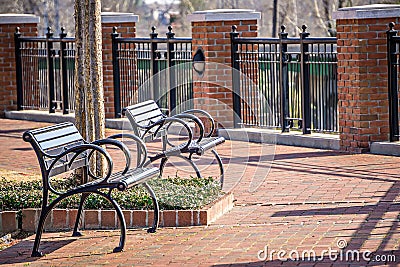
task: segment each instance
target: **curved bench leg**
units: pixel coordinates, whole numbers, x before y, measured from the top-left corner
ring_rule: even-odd
[[[153,225],[146,231],[149,233],[155,233],[157,228],[158,228],[159,222],[159,207],[157,199],[155,194],[151,187],[146,183],[143,183],[143,185],[147,190],[151,196],[153,202],[154,214]]]
[[[31,255],[31,257],[42,257],[43,255],[43,253],[39,251],[39,246],[42,234],[43,233],[44,223],[48,213],[49,213],[49,209],[48,211],[46,207],[46,209],[44,213],[42,208],[42,210],[39,221],[38,226],[36,233],[33,249]]]
[[[222,160],[216,150],[213,149],[211,150],[215,157],[218,163],[220,170],[220,178],[221,188],[223,187],[224,179],[224,169],[223,165]]]
[[[61,196],[57,197],[51,204],[46,207],[42,208],[42,209],[37,229],[33,248],[31,256],[34,257],[39,257],[43,256],[42,252],[39,251],[39,247],[41,238],[44,228],[44,224],[47,217],[50,211],[62,200],[67,197],[72,196],[69,194]]]
[[[122,209],[120,207],[117,203],[110,195],[99,192],[100,196],[101,195],[110,201],[117,213],[118,218],[120,222],[121,233],[120,237],[119,246],[114,248],[113,251],[114,253],[123,251],[124,245],[125,245],[126,235],[126,224],[125,219],[123,215]]]
[[[76,219],[72,236],[74,237],[81,236],[82,236],[78,229],[79,229],[79,225],[81,220],[81,216],[83,211],[83,207],[84,203],[89,195],[91,194],[89,193],[82,193],[79,206],[78,209],[77,215]]]

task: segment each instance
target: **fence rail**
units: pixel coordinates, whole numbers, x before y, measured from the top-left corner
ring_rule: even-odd
[[[192,38],[176,38],[170,25],[166,37],[158,37],[158,33],[155,32],[155,27],[153,27],[149,38],[121,38],[114,27],[112,36],[114,79],[115,117],[121,117],[121,106],[127,106],[149,99],[154,99],[161,107],[166,108],[173,112],[179,112],[191,108],[190,104],[193,97],[192,74],[192,70],[189,64],[184,64],[192,61]]]
[[[300,38],[289,38],[283,25],[279,38],[241,38],[233,25],[231,34],[232,60],[233,68],[237,69],[232,78],[234,95],[235,125],[256,126],[278,128],[285,132],[294,127],[302,129],[303,133],[318,132],[338,132],[337,89],[337,71],[336,38],[311,38],[304,25]],[[235,75],[241,72],[246,76]]]
[[[15,36],[16,73],[17,75],[17,110],[27,109],[48,110],[51,114],[58,110],[62,110],[64,114],[68,114],[70,110],[74,110],[74,76],[75,38],[67,38],[63,28],[61,30],[59,38],[55,38],[50,27],[45,37],[22,37],[18,27]]]
[[[399,141],[399,104],[398,97],[399,99],[400,77],[400,36],[397,36],[398,31],[394,30],[394,23],[389,23],[389,29],[387,32],[387,45],[388,77],[388,83],[389,105],[389,118],[390,138],[390,142]]]

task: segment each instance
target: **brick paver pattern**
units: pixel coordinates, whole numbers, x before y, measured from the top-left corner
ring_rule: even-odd
[[[129,229],[125,251],[121,253],[112,253],[113,247],[118,243],[119,231],[83,231],[85,237],[73,238],[70,232],[44,233],[40,249],[48,255],[41,258],[30,258],[34,235],[0,253],[0,264],[7,266],[83,266],[278,266],[395,266],[400,263],[400,231],[399,223],[400,200],[399,157],[366,154],[350,154],[334,151],[295,147],[228,141],[218,148],[226,167],[224,191],[233,191],[236,201],[232,210],[207,227],[160,228],[155,234],[149,234],[143,229]],[[0,126],[0,168],[30,173],[38,173],[37,161],[28,144],[22,141],[21,134],[25,130],[46,125],[41,123],[0,119]],[[203,169],[211,159],[205,158],[199,164]],[[316,258],[307,259],[311,252],[315,252]],[[351,252],[359,252],[359,261],[354,253],[353,259]],[[173,168],[166,173],[173,175]],[[216,172],[210,168],[206,173]],[[176,166],[181,170],[179,161]],[[327,254],[328,249],[335,251]]]

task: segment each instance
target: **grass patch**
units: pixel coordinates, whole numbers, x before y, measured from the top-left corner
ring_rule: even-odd
[[[220,188],[220,183],[211,177],[207,178],[191,178],[170,177],[154,179],[148,182],[155,192],[159,202],[160,208],[165,210],[172,209],[198,209],[212,202],[223,194]],[[11,179],[6,178],[4,174],[1,174],[0,185],[0,211],[11,210],[19,210],[27,208],[40,208],[42,199],[42,182],[38,179],[18,179],[18,175],[14,173]],[[144,187],[138,186],[123,192],[117,190],[113,190],[112,195],[122,209],[152,209],[152,201],[150,196]],[[105,199],[95,194],[91,194],[85,202],[85,209],[112,209],[112,205]],[[65,179],[54,180],[51,184],[59,190],[67,190],[77,185],[75,177],[72,176]],[[79,204],[80,196],[74,195],[60,202],[57,208],[77,208]],[[58,196],[51,192],[49,197],[51,201]]]

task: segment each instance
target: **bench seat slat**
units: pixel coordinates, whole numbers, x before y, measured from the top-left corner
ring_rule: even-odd
[[[46,150],[58,147],[67,145],[68,144],[82,140],[82,138],[80,134],[78,133],[74,133],[76,134],[72,134],[65,136],[63,136],[59,138],[53,139],[47,141],[41,142],[39,144],[42,150]]]
[[[139,123],[147,121],[151,121],[154,122],[159,120],[159,119],[163,118],[163,115],[160,110],[155,110],[139,115],[132,117],[137,121],[135,122]]]
[[[144,168],[132,169],[127,172],[128,173],[123,174],[120,172],[114,174],[110,177],[109,182],[112,183],[118,183],[118,184],[117,188],[122,191],[127,189],[128,188],[135,186],[147,181],[148,180],[159,174],[159,169],[154,167],[152,168]]]
[[[154,110],[159,109],[158,105],[152,100],[150,100],[148,101],[130,106],[125,108],[127,110],[134,116],[145,113],[151,110]]]
[[[124,178],[120,181],[127,184],[128,188],[135,186],[148,180],[159,174],[159,169],[157,168],[145,168],[143,169],[138,169],[134,170],[131,174],[125,175],[124,174]]]
[[[53,131],[58,129],[65,128],[71,126],[71,123],[69,122],[64,122],[66,123],[62,123],[45,127],[31,130],[29,132],[34,135],[40,134],[46,132]]]
[[[69,126],[71,127],[67,127],[59,129],[58,129],[51,131],[45,132],[38,134],[35,135],[36,140],[39,142],[40,142],[51,139],[57,138],[60,136],[67,135],[71,134],[78,133],[77,128],[74,126]]]
[[[51,169],[49,173],[49,177],[52,177],[69,171],[77,169],[82,167],[87,166],[88,162],[87,162],[86,158],[82,157],[82,158],[75,159],[71,166],[70,167],[68,163],[63,163],[57,164]]]

